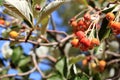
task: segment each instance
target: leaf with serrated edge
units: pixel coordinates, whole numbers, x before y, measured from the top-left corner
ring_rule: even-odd
[[[5,7],[11,10],[17,14],[24,19],[28,20],[31,25],[31,26],[28,27],[33,27],[33,15],[28,2],[25,0],[4,0],[3,3]],[[31,17],[32,15],[32,19],[31,21]],[[31,15],[31,16],[30,17],[30,15]]]

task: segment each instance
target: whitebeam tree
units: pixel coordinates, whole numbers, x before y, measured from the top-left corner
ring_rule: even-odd
[[[120,36],[119,38],[120,30],[120,2],[116,0],[117,1],[103,0],[46,0],[0,0],[0,5],[1,5],[0,9],[3,10],[0,14],[0,42],[5,40],[5,42],[0,49],[0,55],[1,53],[0,62],[0,80],[26,80],[30,79],[31,80],[30,76],[32,73],[37,71],[40,76],[42,80],[120,80],[120,51]],[[66,25],[67,21],[67,27],[68,31],[63,31],[55,29],[59,26],[54,19],[54,15],[51,14],[55,11],[59,12],[58,13],[60,18],[62,18],[62,25]],[[28,43],[32,45],[32,48],[26,55],[24,51],[27,47],[24,49],[21,44],[22,43]],[[43,71],[39,66],[40,62],[48,65],[51,67],[49,70]],[[15,69],[18,73],[9,73],[9,69]],[[43,60],[48,60],[50,63],[44,63]],[[47,27],[52,26],[52,30]]]

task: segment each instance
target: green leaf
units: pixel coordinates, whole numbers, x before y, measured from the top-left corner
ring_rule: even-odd
[[[75,76],[77,74],[77,70],[75,64],[73,64],[70,69],[70,74],[71,76]]]
[[[4,38],[8,38],[9,36],[9,32],[12,30],[10,28],[6,29],[8,30],[2,31],[2,37]]]
[[[99,57],[100,58],[102,58],[102,56],[106,46],[105,42],[101,42],[100,46],[96,49],[95,55]]]
[[[113,5],[115,6],[109,8],[102,11],[102,13],[106,13],[110,12],[115,8],[116,8],[117,5]]]
[[[88,76],[86,74],[80,73],[78,74],[77,74],[73,76],[71,76],[73,77],[68,80],[89,80]]]
[[[19,31],[21,29],[20,26],[12,26],[11,29],[13,31]]]
[[[54,11],[59,7],[61,6],[59,5],[61,5],[66,1],[53,1],[50,3],[44,8],[43,9],[40,13],[38,23],[37,21],[37,25],[46,17]]]
[[[71,63],[69,64],[74,64],[84,59],[86,57],[82,55],[79,55],[75,57],[71,57],[69,61]]]
[[[18,64],[19,67],[24,66],[28,63],[30,62],[31,58],[30,57],[26,57],[21,59],[20,60]]]
[[[42,20],[41,25],[42,23],[41,28],[41,34],[44,35],[46,34],[46,32],[49,20],[50,17],[48,16]]]
[[[93,80],[101,80],[101,78],[100,73],[97,73],[93,75]]]
[[[87,76],[83,75],[81,78],[81,80],[89,80]]]
[[[78,0],[79,2],[80,3],[86,6],[88,6],[88,1],[86,0]],[[71,0],[71,1],[72,1],[73,0]]]
[[[55,66],[56,69],[62,76],[67,77],[68,69],[68,63],[66,57],[62,57],[64,58],[59,59]]]
[[[37,4],[41,6],[42,7],[44,6],[42,5],[46,3],[46,0],[33,0],[33,5],[36,5]]]
[[[53,75],[46,80],[64,80],[59,74],[55,73],[53,74],[55,75]]]
[[[13,53],[11,58],[13,63],[16,64],[18,64],[18,60],[19,61],[21,56],[23,52],[21,47],[19,45],[17,48],[16,46],[13,50]]]
[[[76,76],[74,80],[80,80],[82,79],[78,76]]]
[[[3,0],[0,0],[0,7],[3,3]]]
[[[63,73],[65,78],[67,78],[68,74],[68,63],[67,58],[65,58],[64,63]]]
[[[33,25],[33,21],[32,22],[31,19],[32,16],[32,21],[33,19],[33,12],[32,14],[31,8],[29,4],[26,0],[4,0],[3,3],[5,7],[11,10],[17,14],[21,17],[29,22],[30,26],[28,27],[35,27]]]
[[[33,6],[35,7],[36,4],[40,5],[41,8],[45,6],[47,4],[47,0],[33,0]]]
[[[103,39],[108,38],[106,37],[110,37],[108,36],[110,33],[110,29],[106,26],[108,26],[108,21],[105,17],[102,22],[101,27],[98,34],[100,41]],[[107,34],[107,35],[106,36],[106,34]]]
[[[7,8],[6,7],[3,11],[3,13],[7,14],[19,20],[19,24],[20,23],[23,21],[21,17],[17,14],[11,10]],[[18,26],[18,23],[15,23],[15,26],[17,24]],[[13,22],[12,25],[14,25]]]

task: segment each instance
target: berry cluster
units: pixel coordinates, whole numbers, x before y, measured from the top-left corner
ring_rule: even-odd
[[[71,43],[74,47],[78,47],[81,49],[79,50],[86,51],[90,49],[93,49],[93,47],[98,46],[100,43],[99,39],[97,38],[99,37],[95,38],[94,32],[98,32],[94,30],[98,29],[98,24],[91,20],[91,15],[88,13],[86,13],[82,19],[78,20],[75,19],[77,18],[73,18],[70,20],[70,24],[73,28],[73,31],[75,35],[75,37],[71,42]]]
[[[104,71],[104,70],[106,66],[106,61],[104,60],[98,60],[94,58],[96,57],[88,56],[86,58],[82,60],[82,65],[85,66],[89,65],[91,68],[97,71],[101,71],[100,72]]]
[[[115,15],[111,12],[110,12],[106,14],[106,18],[109,22],[109,26],[112,30],[115,35],[116,35],[120,34],[120,22],[113,20],[115,19]]]
[[[84,16],[84,18],[77,21],[76,22],[76,18],[72,18],[70,21],[70,24],[73,28],[74,32],[80,31],[84,31],[87,30],[90,24],[91,17],[90,14],[86,13]]]

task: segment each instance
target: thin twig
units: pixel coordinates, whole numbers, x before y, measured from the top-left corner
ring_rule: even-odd
[[[40,38],[44,40],[45,42],[49,43],[49,40],[44,37],[45,36],[40,35]]]
[[[38,66],[36,59],[36,57],[34,53],[31,54],[34,65],[43,78],[47,78],[45,76]]]
[[[0,79],[8,77],[19,76],[25,76],[35,71],[36,69],[36,67],[35,67],[30,70],[24,73],[12,74],[8,74],[2,75],[1,74]]]
[[[115,59],[113,60],[112,60],[106,63],[108,64],[106,65],[110,65],[111,64],[120,62],[120,59]]]
[[[109,51],[105,51],[106,54],[115,56],[116,57],[120,57],[120,54],[113,52]]]
[[[27,42],[32,33],[34,29],[31,29],[27,36],[25,40],[25,42]]]
[[[57,60],[53,57],[49,55],[43,55],[38,57],[42,59],[45,58],[46,58],[55,63]]]
[[[39,43],[35,41],[29,40],[26,41],[29,43],[31,43],[37,45],[39,44],[41,46],[52,46],[60,44],[58,43],[63,43],[70,39],[71,38],[75,37],[74,36],[73,34],[71,35],[70,35],[64,38],[59,42],[55,42],[43,43]],[[16,42],[14,41],[21,42],[25,42],[25,40],[23,39],[16,40],[14,39],[9,38],[11,39],[7,38],[4,38],[0,37],[0,40],[4,40],[11,41]]]
[[[47,30],[47,32],[55,33],[60,34],[65,34],[63,35],[68,36],[68,34],[66,32],[62,31],[51,30]]]

